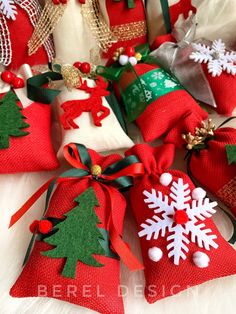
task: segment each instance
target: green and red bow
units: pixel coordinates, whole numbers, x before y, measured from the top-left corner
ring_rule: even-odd
[[[143,266],[137,259],[123,240],[116,227],[114,216],[116,206],[119,204],[115,204],[115,194],[116,189],[126,189],[132,186],[134,177],[144,174],[144,167],[142,163],[140,163],[136,156],[132,155],[112,164],[98,174],[94,174],[93,169],[92,161],[88,151],[84,145],[72,143],[64,147],[64,157],[73,168],[66,171],[57,177],[52,178],[36,191],[28,200],[11,218],[9,228],[13,226],[27,212],[43,193],[47,191],[45,206],[44,215],[48,208],[50,198],[54,189],[64,182],[67,182],[73,180],[80,180],[83,178],[87,178],[92,181],[95,180],[100,183],[105,193],[108,195],[110,204],[110,213],[107,228],[109,235],[111,244],[113,249],[118,255],[130,270],[136,270],[143,269]],[[33,246],[37,234],[35,231],[29,245],[26,255],[24,263],[27,261]]]

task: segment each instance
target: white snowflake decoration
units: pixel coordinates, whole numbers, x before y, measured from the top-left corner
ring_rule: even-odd
[[[16,19],[17,11],[14,0],[0,0],[0,13],[4,14],[6,17],[6,18],[14,20]]]
[[[165,80],[164,83],[165,87],[168,88],[172,88],[176,87],[177,84],[171,80]]]
[[[151,79],[158,80],[162,80],[164,78],[164,74],[160,72],[155,72],[153,73],[152,73],[151,77],[153,78]]]
[[[227,51],[224,43],[223,43],[221,39],[213,41],[212,47],[203,44],[197,43],[192,44],[193,48],[197,51],[192,52],[189,58],[199,63],[207,63],[208,68],[208,72],[212,74],[213,77],[220,76],[223,71],[225,71],[229,74],[236,75],[236,52],[232,51]]]
[[[151,193],[144,191],[143,193],[146,197],[143,202],[147,203],[149,208],[153,209],[155,214],[151,219],[147,219],[146,222],[141,224],[142,229],[139,233],[139,237],[146,237],[146,240],[156,239],[166,236],[168,232],[167,241],[169,242],[167,246],[168,254],[169,258],[173,257],[175,265],[179,265],[181,259],[186,259],[186,255],[189,250],[187,246],[190,242],[188,235],[190,235],[191,242],[196,243],[201,248],[208,250],[212,247],[216,249],[218,245],[214,240],[218,237],[212,234],[212,229],[206,229],[205,223],[198,223],[210,217],[216,212],[214,208],[217,204],[216,202],[212,202],[207,198],[197,200],[193,200],[190,194],[189,184],[184,184],[183,179],[179,178],[177,182],[173,181],[170,189],[171,191],[169,196],[161,194],[163,193],[152,188]]]

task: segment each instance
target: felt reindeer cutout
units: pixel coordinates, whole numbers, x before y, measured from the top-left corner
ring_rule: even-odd
[[[107,91],[108,83],[106,82],[99,76],[96,82],[95,87],[89,87],[86,80],[83,81],[78,89],[82,90],[91,95],[90,97],[86,99],[70,100],[65,102],[61,106],[64,111],[60,118],[63,128],[66,129],[74,128],[75,129],[80,127],[73,121],[78,117],[84,112],[91,112],[92,118],[93,118],[93,122],[95,126],[102,126],[101,121],[105,118],[110,114],[110,109],[102,105],[102,97],[111,94]]]

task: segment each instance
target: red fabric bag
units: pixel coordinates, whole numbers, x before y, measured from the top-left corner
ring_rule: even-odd
[[[222,127],[213,131],[213,136],[208,137],[202,147],[198,150],[198,146],[194,147],[190,150],[191,154],[189,158],[189,169],[197,182],[208,190],[231,209],[232,213],[236,216],[236,166],[235,161],[230,164],[228,160],[226,146],[229,145],[236,145],[236,129],[228,127]],[[190,133],[195,136],[196,130],[195,132],[196,127],[201,128],[202,126],[202,119],[193,114],[192,114],[180,120],[178,125],[169,132],[165,139],[165,143],[174,143],[178,148],[187,146],[186,142],[181,135]]]
[[[134,154],[144,163],[145,175],[136,179],[134,185],[130,190],[130,196],[131,206],[137,223],[141,245],[146,278],[145,297],[150,304],[158,300],[176,294],[181,291],[219,277],[232,275],[236,273],[236,252],[222,237],[211,218],[217,203],[205,198],[205,191],[200,188],[195,188],[189,177],[181,171],[169,170],[174,157],[174,145],[170,144],[153,148],[145,144],[137,144],[125,154]]]
[[[233,112],[236,107],[236,101],[234,96],[234,92],[236,88],[236,75],[228,74],[224,69],[219,76],[213,76],[211,72],[209,74],[208,65],[202,62],[201,66],[204,77],[205,78],[201,78],[201,84],[205,84],[205,79],[209,85],[209,89],[212,93],[214,99],[210,99],[208,104],[216,106],[214,109],[220,114],[227,116],[232,116]],[[190,42],[188,51],[186,47],[182,48],[185,50],[177,54],[183,59],[177,59],[171,65],[173,69],[166,69],[171,71],[178,79],[184,78],[185,82],[181,81],[181,82],[188,91],[193,94],[194,97],[200,101],[203,102],[204,91],[206,90],[206,85],[199,89],[199,72],[196,68],[196,63],[190,59],[191,52],[196,50],[191,48],[191,44]],[[159,54],[158,52],[157,57],[162,64],[168,65],[168,62],[164,59],[166,58],[165,54],[160,52],[164,46],[160,46],[168,42],[176,42],[175,38],[170,34],[165,34],[167,35],[158,36],[152,45],[152,50],[159,49]],[[187,75],[179,72],[181,68],[189,67],[192,62],[193,69],[197,72],[195,73],[188,70],[189,78]],[[207,45],[210,49],[212,45],[216,44],[217,41],[212,42],[208,41],[207,42],[203,41],[201,45]],[[193,83],[194,82],[195,86],[198,86],[198,91],[195,90],[195,95],[191,90]],[[230,51],[225,48],[225,56]],[[204,52],[199,51],[196,53],[202,53],[202,56],[204,56]],[[178,70],[176,70],[173,64],[176,64]],[[209,99],[213,97],[208,95]],[[218,43],[218,48],[221,44]],[[199,41],[196,43],[201,44]]]
[[[30,297],[45,296],[62,300],[83,306],[102,313],[124,313],[120,284],[120,265],[119,256],[131,270],[143,268],[130,251],[128,247],[121,238],[126,204],[126,200],[115,186],[128,187],[131,182],[131,177],[143,172],[142,165],[133,157],[124,159],[115,154],[104,157],[92,150],[88,150],[82,145],[70,144],[65,149],[65,155],[67,159],[74,168],[61,175],[56,181],[57,185],[56,189],[52,196],[43,221],[56,220],[65,218],[64,223],[72,213],[79,199],[82,212],[73,219],[77,219],[78,229],[73,225],[65,233],[68,238],[64,245],[73,247],[72,255],[60,255],[61,258],[51,258],[41,253],[46,251],[51,252],[53,247],[50,237],[35,243],[32,253],[20,276],[10,291],[12,297]],[[99,267],[93,266],[82,257],[77,259],[76,255],[76,247],[79,248],[78,241],[83,247],[83,255],[90,254],[90,243],[94,241],[94,237],[86,236],[85,231],[80,232],[79,228],[86,228],[86,223],[91,221],[91,216],[97,214],[96,228],[106,235],[106,251],[97,255],[98,250],[92,251],[93,258],[103,266]],[[96,205],[92,202],[93,212],[82,222],[83,212],[87,211],[88,206],[81,198],[92,188]],[[64,275],[65,266],[74,255],[76,259],[74,266],[74,277]],[[11,225],[15,223],[24,213],[27,209],[23,206],[12,218]],[[60,294],[56,295],[52,289],[58,284],[61,288]],[[95,225],[90,224],[88,229],[84,229],[89,233]],[[45,288],[43,296],[38,289],[40,286]],[[54,227],[59,228],[57,232],[61,231],[60,223]],[[76,291],[68,294],[68,289],[73,292],[73,286]],[[45,186],[40,191],[45,191]],[[61,232],[58,237],[63,237]],[[81,236],[84,242],[81,243]],[[34,195],[31,200],[35,200]]]
[[[19,68],[22,64],[26,63],[32,66],[40,64],[46,64],[53,59],[53,46],[51,40],[47,40],[44,46],[39,49],[36,53],[30,56],[28,54],[28,42],[32,35],[34,30],[34,26],[35,26],[40,15],[41,9],[40,5],[37,0],[30,1],[19,0],[14,3],[16,10],[15,19],[7,17],[0,11],[0,40],[2,43],[2,48],[0,54],[0,63],[2,63],[10,68],[15,70]]]
[[[142,0],[134,0],[134,7],[130,8],[129,9],[127,1],[102,0],[100,5],[104,16],[106,17],[107,23],[117,40],[108,51],[104,57],[111,58],[115,50],[120,47],[135,46],[141,44],[147,43],[147,30],[145,10],[144,5]]]
[[[25,127],[20,129],[16,128],[16,131],[22,130],[24,134],[23,136],[19,136],[16,132],[15,137],[13,133],[7,133],[7,137],[9,141],[9,145],[2,146],[0,142],[0,174],[14,173],[19,172],[33,172],[45,170],[51,170],[55,169],[60,165],[56,157],[51,141],[50,131],[51,121],[51,108],[50,106],[34,102],[24,109],[19,101],[11,107],[10,106],[6,113],[2,112],[2,105],[0,102],[0,118],[1,122],[0,127],[0,137],[2,138],[1,132],[6,128],[12,126],[12,120],[13,118],[13,125],[17,127],[18,120],[15,122],[13,117],[15,108],[21,108],[21,116],[20,121]],[[4,95],[0,95],[0,101],[4,100]],[[12,94],[14,99],[14,95],[12,92]]]
[[[125,71],[118,82],[123,92],[123,97],[129,121],[132,117],[137,116],[137,112],[142,112],[135,120],[140,130],[145,141],[150,142],[160,137],[174,126],[182,117],[182,116],[195,111],[204,119],[207,117],[207,114],[196,102],[182,87],[178,82],[165,71],[158,66],[153,64],[138,63],[134,68],[135,71]],[[140,108],[142,105],[141,97],[143,96],[142,88],[140,88],[139,81],[145,90],[146,98],[146,102],[145,107]]]

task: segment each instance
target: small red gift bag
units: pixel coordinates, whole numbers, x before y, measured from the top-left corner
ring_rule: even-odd
[[[39,2],[36,0],[31,1],[29,0],[17,0],[5,7],[3,2],[1,6],[0,15],[0,45],[1,49],[0,54],[0,63],[13,69],[17,69],[24,63],[30,64],[31,66],[39,64],[46,64],[52,60],[54,52],[53,49],[53,45],[50,39],[45,42],[44,46],[39,49],[35,54],[29,56],[28,51],[28,42],[32,35],[36,24],[40,15],[41,9]]]
[[[179,83],[164,70],[155,64],[138,63],[134,68],[135,73],[132,71],[125,71],[118,82],[123,92],[123,97],[129,121],[136,117],[136,122],[141,131],[143,137],[146,142],[150,142],[158,138],[164,134],[180,120],[183,115],[195,111],[203,117],[207,118],[207,114],[183,88]],[[145,94],[145,101],[143,101],[143,97]]]
[[[92,150],[87,150],[83,145],[71,144],[64,149],[66,160],[74,167],[58,177],[51,180],[36,193],[37,197],[48,188],[46,206],[47,210],[43,219],[38,224],[38,240],[35,244],[31,255],[20,276],[10,291],[12,297],[36,297],[45,296],[62,300],[80,305],[102,313],[124,313],[120,285],[120,257],[131,270],[144,268],[132,254],[129,248],[121,237],[126,204],[125,199],[119,191],[118,188],[126,188],[131,185],[133,176],[143,173],[143,167],[133,155],[124,159],[115,154],[104,157]],[[33,196],[12,218],[11,225],[15,223],[29,208],[27,204],[32,204],[37,198]],[[54,293],[54,287],[58,285],[62,288],[59,295]],[[55,192],[51,195],[52,190],[57,184]],[[86,297],[89,293],[90,297]]]
[[[110,58],[115,50],[120,47],[135,46],[141,44],[147,43],[147,30],[145,10],[144,5],[142,0],[133,0],[129,1],[117,0],[100,0],[100,4],[101,10],[104,16],[109,27],[117,41],[118,42],[114,43],[105,55],[106,57]]]
[[[164,65],[165,69],[175,75],[184,87],[192,94],[194,98],[209,105],[213,106],[218,113],[228,116],[232,115],[236,105],[234,94],[236,87],[236,53],[227,48],[221,39],[211,41],[203,39],[199,40],[195,40],[195,33],[197,25],[194,15],[185,20],[182,20],[176,25],[171,34],[162,35],[156,38],[152,46],[153,51],[152,55],[156,57],[160,64]]]
[[[138,144],[128,151],[126,155],[134,154],[144,163],[145,173],[142,177],[136,179],[134,185],[130,190],[130,200],[132,209],[137,222],[145,270],[146,285],[145,290],[145,295],[148,302],[153,303],[158,300],[175,294],[188,288],[216,278],[236,274],[236,251],[223,239],[211,218],[215,211],[216,202],[212,202],[207,198],[204,190],[200,188],[195,188],[189,177],[183,172],[169,169],[174,157],[174,145],[170,144],[154,148],[144,144]]]
[[[193,114],[192,114],[180,120],[178,125],[169,132],[165,139],[165,143],[172,143],[179,147],[186,146],[189,152],[189,161],[188,159],[189,169],[193,176],[197,181],[231,209],[232,213],[236,216],[236,156],[236,129],[228,127],[223,127],[216,129],[211,121],[202,124],[202,119]]]
[[[24,109],[13,92],[9,92],[6,94],[1,96],[0,103],[0,173],[32,172],[46,170],[51,170],[56,169],[59,165],[51,141],[50,129],[51,123],[51,110],[50,106],[34,102],[25,108]]]

